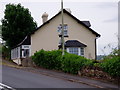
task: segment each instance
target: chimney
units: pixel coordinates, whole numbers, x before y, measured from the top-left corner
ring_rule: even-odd
[[[42,16],[42,20],[44,24],[48,19],[48,15],[45,11]]]

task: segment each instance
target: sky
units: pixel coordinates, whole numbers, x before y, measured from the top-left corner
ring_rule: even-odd
[[[117,47],[118,43],[118,1],[120,0],[63,0],[64,2],[64,8],[70,8],[71,12],[72,10],[72,15],[73,15],[77,18],[82,21],[86,21],[84,20],[90,21],[91,24],[91,28],[95,31],[101,35],[101,37],[97,39],[97,54],[100,55],[106,55],[110,53],[111,52],[111,48]],[[11,3],[17,4],[19,3],[26,8],[28,8],[31,13],[32,16],[37,23],[37,24],[39,27],[42,23],[42,19],[41,17],[44,12],[47,12],[49,16],[48,15],[48,19],[49,19],[59,12],[61,8],[61,0],[25,0],[1,0],[0,3],[0,19],[4,18],[4,14],[5,6],[6,4]],[[1,25],[1,21],[0,23]]]

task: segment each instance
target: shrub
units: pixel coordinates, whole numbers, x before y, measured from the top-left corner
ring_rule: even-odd
[[[44,50],[40,50],[39,52],[34,53],[33,57],[32,55],[32,60],[34,61],[37,66],[44,66],[45,55],[45,51]]]
[[[68,54],[68,53],[64,55],[62,59],[63,59],[62,62],[62,69],[63,71],[68,73],[77,74],[79,70],[81,70],[83,66],[90,65],[91,65],[91,62],[85,58],[84,57],[72,54]]]
[[[36,52],[32,57],[33,60],[37,66],[40,66],[44,68],[52,69],[61,70],[68,73],[77,74],[79,70],[81,70],[83,66],[89,66],[93,65],[93,62],[92,61],[85,58],[84,57],[73,54],[71,54],[67,53],[66,51],[64,56],[62,56],[62,52],[61,50],[57,50],[49,51],[39,50],[41,51]]]
[[[9,48],[5,46],[1,46],[2,50],[2,54],[1,52],[2,56],[2,58],[8,60],[10,59],[10,49]]]
[[[110,58],[103,61],[100,65],[103,69],[104,71],[115,77],[120,77],[120,57],[119,56],[115,56],[117,57]]]
[[[57,70],[61,69],[61,52],[62,54],[61,50],[57,50],[49,51],[40,50],[40,51],[35,53],[32,57],[32,58],[36,65],[41,66],[45,68],[52,69],[57,69]]]
[[[49,69],[57,69],[57,70],[61,69],[61,54],[62,54],[61,50],[55,50],[51,51],[46,51],[46,55],[44,56],[46,56],[46,60],[43,60],[47,62],[46,63]]]

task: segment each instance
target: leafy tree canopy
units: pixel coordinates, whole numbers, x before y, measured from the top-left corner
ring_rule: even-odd
[[[26,36],[28,35],[36,29],[37,25],[35,21],[34,21],[32,16],[31,15],[31,14],[28,9],[23,7],[22,5],[21,7],[21,4],[16,5],[14,4],[7,4],[6,7],[4,14],[5,14],[4,19],[2,19],[2,39],[6,41],[6,45],[10,48],[11,48],[15,46],[21,42],[25,37]]]

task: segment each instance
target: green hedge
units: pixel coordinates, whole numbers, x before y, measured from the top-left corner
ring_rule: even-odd
[[[61,50],[57,50],[49,51],[39,50],[41,51],[36,52],[32,57],[33,60],[37,66],[39,66],[49,69],[61,70],[68,73],[77,74],[79,70],[80,70],[85,66],[97,66],[103,68],[103,70],[111,75],[117,77],[115,76],[120,77],[120,57],[112,57],[105,60],[101,63],[96,63],[92,60],[87,59],[81,56],[76,55],[67,53],[66,51],[64,56],[62,56],[62,52]]]
[[[35,63],[37,65],[45,68],[52,69],[59,69],[57,70],[61,69],[61,55],[62,51],[58,50],[48,51],[40,50],[40,51],[35,53],[32,57],[32,59]]]
[[[78,73],[78,69],[79,70],[84,66],[88,65],[92,65],[92,61],[85,58],[81,56],[76,55],[67,53],[66,51],[64,56],[62,56],[62,52],[61,50],[57,50],[49,51],[40,50],[40,51],[35,53],[32,57],[32,58],[36,65],[46,68],[51,69],[61,70],[68,73],[76,74]]]
[[[110,60],[110,58],[103,61],[100,65],[100,67],[102,67],[104,71],[115,77],[120,77],[120,57],[118,56],[114,57],[113,56]]]
[[[80,56],[73,54],[68,54],[68,53],[64,55],[62,59],[62,69],[63,71],[68,73],[77,74],[79,70],[81,70],[83,66],[92,65],[92,61]]]

